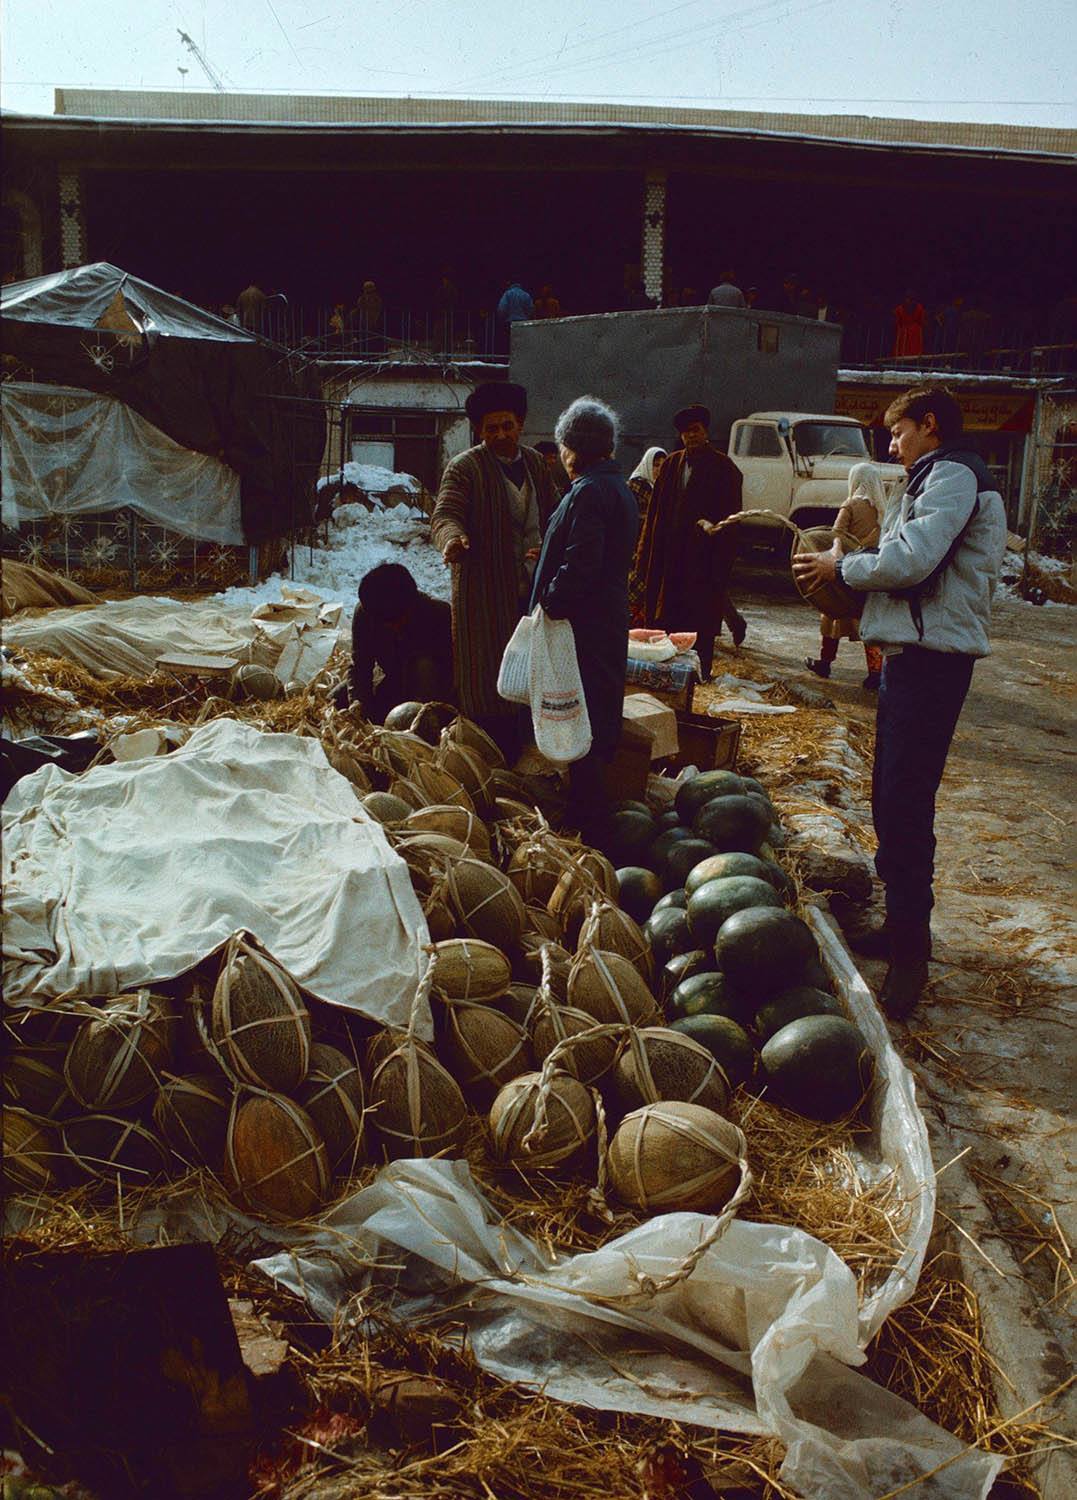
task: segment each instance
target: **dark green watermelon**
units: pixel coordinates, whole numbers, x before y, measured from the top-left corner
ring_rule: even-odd
[[[652,915],[643,928],[644,934],[650,944],[654,959],[655,969],[660,968],[678,953],[685,952],[694,947],[688,928],[687,911],[671,907]]]
[[[603,842],[605,852],[615,867],[642,864],[655,837],[655,827],[653,818],[649,812],[627,809],[613,814],[609,819]]]
[[[751,854],[734,851],[719,854],[702,862],[691,871],[686,882],[686,889],[689,896],[701,886],[711,880],[739,876],[749,876],[761,879],[769,879],[766,862]]]
[[[758,798],[731,794],[716,798],[705,804],[697,813],[693,826],[696,836],[709,840],[720,851],[734,851],[756,853],[765,839],[770,827],[770,819],[760,806]]]
[[[610,811],[614,815],[623,812],[636,812],[652,818],[651,811],[647,804],[639,800],[627,799],[614,804]]]
[[[843,1017],[826,1015],[804,1017],[788,1024],[772,1036],[761,1049],[760,1060],[771,1092],[778,1102],[810,1118],[826,1121],[837,1119],[855,1109],[870,1085],[872,1076],[872,1057],[859,1030]]]
[[[741,774],[741,778],[746,792],[754,791],[764,796],[768,795],[766,789],[760,781],[753,776]]]
[[[764,878],[768,879],[786,900],[791,901],[796,898],[796,885],[789,873],[779,864],[772,859],[761,859],[760,863],[764,866]]]
[[[704,771],[679,786],[675,800],[675,808],[682,823],[691,825],[698,810],[707,802],[717,797],[734,794],[743,794],[743,784],[740,777],[728,770]]]
[[[833,994],[833,983],[829,975],[819,958],[815,956],[807,964],[798,979],[797,984],[804,986],[810,986],[826,993]]]
[[[675,809],[671,809],[655,817],[655,823],[659,831],[663,832],[673,828],[681,826],[680,818]]]
[[[697,864],[717,852],[714,845],[707,840],[691,837],[674,845],[666,856],[661,873],[667,890],[672,890],[685,886],[688,875]]]
[[[781,898],[768,881],[748,876],[733,876],[706,882],[689,897],[687,909],[688,926],[696,947],[712,947],[720,928],[735,912],[755,907],[781,907]]]
[[[724,1015],[746,1026],[750,1016],[750,1010],[729,980],[720,972],[709,970],[685,978],[673,990],[667,1003],[667,1013],[671,1021],[701,1014]]]
[[[753,1074],[756,1063],[755,1051],[745,1030],[734,1020],[727,1016],[702,1013],[688,1016],[670,1023],[672,1029],[687,1035],[708,1049],[724,1071],[733,1090],[747,1082]]]
[[[618,903],[641,927],[650,916],[657,900],[661,897],[662,887],[658,876],[648,869],[638,866],[630,866],[617,869],[616,874],[618,889]]]
[[[664,872],[665,861],[671,851],[677,844],[695,838],[691,830],[678,825],[659,833],[652,842],[647,854],[646,863],[661,876]]]
[[[763,1042],[794,1020],[813,1015],[843,1015],[844,1011],[834,996],[810,986],[800,985],[783,991],[760,1006],[755,1016],[754,1027]]]
[[[720,928],[714,949],[719,966],[740,988],[757,996],[760,1003],[783,989],[799,982],[808,962],[817,956],[815,939],[805,923],[784,909],[759,908],[736,911]]]
[[[653,908],[655,912],[673,907],[686,910],[688,897],[687,892],[683,886],[663,894]]]
[[[670,995],[682,981],[709,970],[713,964],[713,954],[703,950],[689,950],[672,956],[661,969],[659,982],[661,995],[665,997]]]

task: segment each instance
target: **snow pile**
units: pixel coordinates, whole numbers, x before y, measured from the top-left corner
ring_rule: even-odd
[[[1050,607],[1054,606],[1063,607],[1072,602],[1072,595],[1066,584],[1070,566],[1066,560],[1052,557],[1033,551],[1028,554],[1028,572],[1029,598],[1021,594],[1021,584],[1025,574],[1024,554],[1020,552],[1006,551],[1000,569],[999,593],[1005,598],[1024,604]]]
[[[329,523],[327,543],[318,542],[314,547],[296,545],[291,566],[254,587],[231,587],[217,597],[225,604],[255,605],[280,599],[281,584],[299,583],[323,599],[337,601],[353,608],[358,585],[370,570],[384,562],[400,563],[411,573],[421,591],[443,600],[449,599],[451,580],[449,571],[430,539],[428,518],[416,508],[402,505],[385,510],[367,510],[361,503],[337,506]]]
[[[319,491],[329,486],[352,485],[372,497],[381,497],[392,491],[401,491],[418,497],[422,490],[421,482],[413,475],[401,472],[396,472],[379,466],[354,462],[345,462],[343,471],[339,470],[320,479],[317,486]]]

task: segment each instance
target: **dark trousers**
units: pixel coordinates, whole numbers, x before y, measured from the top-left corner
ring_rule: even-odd
[[[713,579],[714,606],[712,618],[718,618],[732,634],[738,634],[745,622],[733,603],[729,593],[730,578],[735,561],[735,554],[718,559]],[[704,680],[709,679],[712,670],[715,641],[720,634],[720,624],[717,630],[701,631],[697,634],[696,649],[700,657],[701,669]]]
[[[873,818],[877,841],[876,870],[886,887],[887,925],[926,923],[933,905],[932,883],[936,842],[934,832],[935,800],[956,726],[971,680],[974,658],[965,654],[944,653],[909,646],[885,659],[878,699],[872,793]]]
[[[605,767],[613,757],[610,753],[592,751],[569,766],[569,790],[564,820],[565,828],[579,831],[585,843],[600,847],[606,842],[611,804],[605,781]]]

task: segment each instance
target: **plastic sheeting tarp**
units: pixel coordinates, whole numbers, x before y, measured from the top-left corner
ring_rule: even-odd
[[[894,1172],[911,1210],[904,1251],[889,1277],[860,1301],[853,1272],[833,1251],[803,1231],[784,1226],[736,1221],[701,1258],[691,1275],[666,1291],[652,1290],[690,1256],[712,1222],[705,1214],[670,1213],[651,1220],[593,1252],[557,1257],[498,1219],[462,1162],[402,1161],[387,1166],[372,1185],[331,1210],[313,1236],[255,1264],[306,1300],[314,1313],[329,1322],[340,1317],[354,1293],[375,1289],[404,1324],[458,1319],[477,1359],[489,1371],[568,1402],[748,1433],[775,1433],[788,1447],[782,1478],[812,1500],[873,1500],[903,1485],[909,1500],[983,1500],[1002,1462],[965,1445],[855,1370],[872,1335],[917,1286],[934,1214],[934,1177],[925,1127],[910,1075],[894,1051],[881,1017],[855,969],[821,920],[813,921],[823,952],[850,1015],[860,1025],[877,1061],[870,1136],[858,1165],[864,1181]]]
[[[234,720],[218,720],[195,731],[184,746],[167,755],[131,763],[100,765],[76,778],[50,765],[16,783],[3,807],[4,994],[7,1004],[22,1005],[49,997],[108,995],[179,975],[217,949],[237,929],[252,933],[311,995],[386,1023],[405,1024],[416,989],[428,931],[403,861],[389,848],[382,828],[365,813],[350,783],[331,768],[317,739],[262,732]]]
[[[14,527],[27,520],[130,508],[149,521],[199,539],[237,545],[244,543],[238,474],[216,458],[180,446],[122,401],[75,387],[6,382],[0,389],[2,417],[2,453],[0,459],[3,522]]]
[[[256,336],[108,263],[96,262],[7,285],[0,295],[0,309],[5,320],[44,322],[90,329],[116,322],[108,316],[115,307],[118,293],[126,316],[143,330],[160,332],[170,337],[209,339],[256,344]]]

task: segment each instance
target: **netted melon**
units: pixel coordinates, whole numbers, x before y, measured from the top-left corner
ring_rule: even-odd
[[[240,935],[228,943],[212,1002],[212,1038],[225,1065],[236,1079],[268,1090],[293,1091],[305,1078],[309,1063],[311,1039],[310,1015],[295,983],[282,967]]]
[[[447,873],[447,893],[450,906],[465,933],[493,944],[503,951],[514,948],[520,942],[525,922],[524,905],[516,889],[504,873],[492,866],[471,858],[454,861]]]
[[[434,952],[433,988],[436,993],[449,1000],[491,1001],[505,992],[511,981],[512,973],[509,961],[501,950],[493,944],[472,938],[452,938],[436,944]]]
[[[166,1077],[154,1101],[153,1120],[158,1132],[180,1162],[189,1167],[206,1166],[216,1170],[222,1161],[232,1092],[220,1071],[216,1073],[190,1074]]]
[[[664,1027],[632,1029],[616,1061],[613,1081],[619,1107],[624,1112],[664,1100],[681,1100],[702,1105],[719,1113],[724,1111],[729,1102],[730,1088],[728,1077],[711,1052],[690,1037]]]
[[[125,1110],[154,1092],[173,1056],[177,1038],[177,1015],[170,1001],[145,989],[132,994],[119,996],[103,1005],[94,1016],[86,1019],[68,1049],[63,1071],[70,1093],[88,1110]]]
[[[325,1043],[314,1042],[311,1049],[311,1059],[307,1077],[297,1096],[297,1101],[314,1122],[325,1143],[330,1165],[334,1172],[351,1175],[363,1161],[364,1109],[365,1102],[363,1084],[355,1061],[337,1048]]]
[[[473,855],[488,862],[491,856],[491,846],[489,832],[484,822],[474,813],[456,804],[445,804],[426,807],[410,814],[406,820],[402,831],[405,835],[415,832],[429,832],[448,836],[467,845]]]
[[[2,1159],[0,1163],[0,1178],[7,1191],[43,1192],[54,1185],[61,1156],[59,1136],[52,1125],[19,1109],[6,1106],[0,1111],[0,1133],[2,1137]]]
[[[248,1095],[233,1108],[228,1123],[225,1152],[227,1175],[241,1202],[253,1211],[283,1222],[300,1222],[317,1212],[330,1192],[331,1172],[324,1142],[312,1119],[295,1101],[277,1094]]]
[[[62,1128],[61,1141],[67,1160],[79,1175],[110,1181],[117,1179],[129,1186],[144,1185],[168,1169],[168,1156],[165,1146],[156,1134],[135,1119],[103,1114],[94,1114],[67,1121]]]
[[[492,1006],[465,1002],[453,1002],[446,1005],[439,1051],[449,1070],[456,1079],[466,1100],[474,1106],[485,1107],[500,1088],[511,1079],[531,1069],[533,1063],[527,1035],[522,1027]]]
[[[566,1073],[554,1073],[545,1085],[540,1073],[529,1073],[512,1080],[499,1092],[490,1110],[489,1122],[494,1153],[498,1162],[526,1173],[530,1171],[549,1172],[570,1171],[583,1164],[594,1138],[597,1123],[591,1094],[577,1079]]]
[[[591,949],[578,953],[570,971],[567,993],[569,1005],[590,1015],[603,1024],[621,1023],[640,1026],[660,1024],[661,1016],[651,991],[634,966],[621,954]]]
[[[370,1083],[370,1115],[385,1153],[391,1157],[433,1156],[450,1152],[459,1146],[467,1116],[466,1103],[457,1082],[432,1054],[410,1037],[406,1037],[378,1066]]]
[[[631,1207],[650,1212],[670,1210],[715,1213],[722,1209],[736,1193],[745,1173],[746,1140],[740,1130],[721,1115],[702,1106],[680,1101],[666,1101],[645,1106],[627,1115],[613,1137],[607,1158],[611,1184],[618,1197]]]
[[[552,1051],[562,1043],[568,1044],[558,1053],[557,1064],[559,1068],[577,1078],[586,1085],[592,1085],[607,1074],[613,1065],[621,1041],[616,1034],[604,1033],[593,1015],[568,1005],[542,1004],[532,1010],[529,1028],[536,1062],[544,1063]]]

